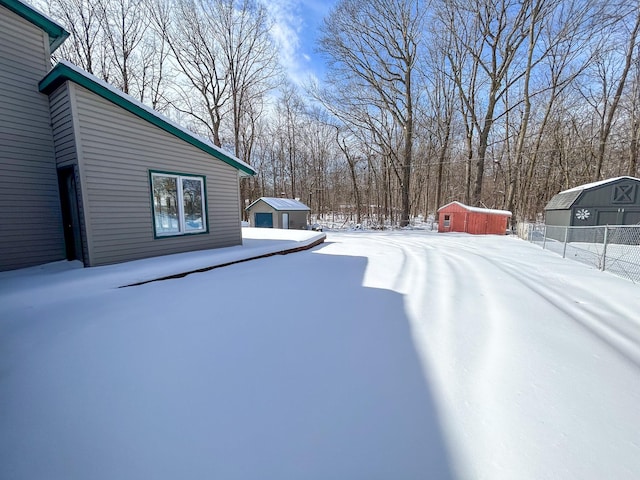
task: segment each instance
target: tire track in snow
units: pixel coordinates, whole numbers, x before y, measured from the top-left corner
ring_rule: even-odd
[[[608,311],[614,313],[618,321],[609,321],[606,316],[600,315],[604,309],[598,309],[572,299],[572,303],[567,302],[566,291],[559,291],[545,286],[535,279],[528,275],[514,275],[502,266],[497,266],[503,271],[538,295],[565,315],[567,319],[571,320],[585,329],[599,340],[605,343],[631,363],[640,369],[640,339],[636,339],[638,332],[631,326],[627,327],[622,321],[625,317],[624,313],[613,304],[609,302],[603,297],[594,292],[590,292],[593,298],[605,305]]]
[[[498,475],[516,471],[535,472],[546,456],[545,446],[533,445],[529,452],[518,451],[523,441],[515,424],[531,432],[543,432],[561,450],[575,454],[567,444],[567,425],[582,423],[581,417],[574,414],[566,401],[559,402],[557,397],[566,398],[566,390],[555,385],[549,378],[565,378],[567,369],[550,358],[544,345],[537,344],[541,330],[550,326],[548,321],[542,326],[520,322],[521,308],[534,307],[553,322],[565,320],[567,333],[572,331],[571,325],[597,322],[598,318],[584,305],[573,302],[577,291],[586,292],[580,288],[559,288],[555,282],[545,286],[546,277],[537,277],[529,270],[508,266],[503,258],[478,246],[454,241],[452,245],[438,242],[437,249],[427,258],[429,274],[442,273],[436,282],[432,276],[426,284],[436,295],[436,311],[439,322],[431,322],[426,330],[431,339],[428,343],[433,368],[439,371],[439,379],[448,415],[458,418],[453,427],[460,442],[458,446],[469,466],[470,472],[479,472],[491,465],[490,471]],[[625,352],[625,335],[608,344],[616,353]],[[545,426],[537,422],[536,417],[558,418],[558,426]],[[563,342],[556,331],[549,334],[555,338],[553,349]],[[630,318],[623,310],[612,308],[622,318]],[[461,297],[457,302],[450,292],[459,292]],[[522,302],[520,306],[509,295],[513,293]],[[475,308],[477,319],[469,309],[471,303]],[[528,413],[534,416],[526,420],[522,417]],[[537,340],[529,343],[527,335]],[[604,305],[610,304],[602,295]],[[596,335],[598,341],[604,340]]]
[[[503,403],[513,396],[511,380],[504,384],[503,363],[513,355],[513,349],[509,337],[511,310],[505,310],[499,289],[486,281],[502,273],[490,268],[478,267],[473,257],[441,244],[427,247],[426,238],[415,241],[405,241],[410,258],[424,266],[416,271],[417,275],[422,270],[428,274],[414,280],[412,289],[408,294],[408,304],[414,304],[409,316],[416,327],[418,339],[426,359],[425,364],[436,380],[443,410],[447,419],[455,418],[455,422],[449,422],[449,428],[455,439],[453,448],[461,464],[466,464],[469,473],[461,478],[474,478],[472,473],[483,469],[480,463],[488,462],[496,472],[511,468],[529,468],[516,452],[518,443],[512,430],[494,422],[505,415],[495,403],[499,397]],[[481,444],[469,442],[474,439],[483,439]]]
[[[416,345],[437,403],[452,455],[462,478],[607,478],[607,473],[616,472],[616,478],[636,478],[628,474],[636,465],[637,444],[628,442],[635,437],[633,423],[638,389],[630,384],[638,371],[635,362],[620,362],[620,338],[609,345],[582,323],[612,324],[621,337],[634,338],[635,313],[607,298],[607,292],[589,292],[575,268],[553,268],[555,260],[536,263],[537,250],[526,250],[525,245],[509,246],[502,252],[500,239],[478,239],[405,233],[370,238],[389,253],[377,252],[374,262],[389,268],[388,286],[405,294],[405,306]],[[591,288],[599,284],[597,280],[586,282]]]
[[[548,287],[544,282],[548,279],[536,276],[525,269],[516,270],[505,265],[501,259],[491,258],[481,255],[474,250],[469,249],[464,245],[458,245],[459,249],[468,251],[480,261],[491,267],[498,269],[515,281],[524,286],[558,311],[567,319],[579,325],[596,338],[606,344],[632,364],[640,369],[640,326],[636,324],[626,324],[624,318],[634,318],[630,313],[598,292],[584,290],[577,281],[564,289],[560,284],[557,288]],[[598,309],[576,299],[581,297],[590,298],[593,303],[604,305]]]
[[[374,242],[391,249],[403,258],[394,273],[391,288],[407,295],[407,306],[414,318],[423,317],[422,312],[429,312],[430,323],[441,321],[445,317],[459,317],[469,310],[452,296],[463,288],[479,291],[477,310],[491,311],[490,318],[507,314],[517,315],[517,312],[496,311],[496,305],[503,305],[507,299],[502,295],[489,289],[486,284],[487,278],[498,277],[486,273],[496,271],[508,277],[508,282],[515,282],[524,287],[567,320],[577,324],[621,355],[635,366],[640,367],[640,322],[628,320],[638,316],[619,303],[610,302],[608,297],[600,292],[587,290],[577,281],[569,285],[563,284],[560,278],[552,272],[535,273],[530,270],[530,263],[520,264],[507,261],[481,245],[458,240],[454,237],[438,238],[428,235],[400,235],[396,237],[368,237]]]
[[[610,297],[597,290],[588,290],[580,283],[576,283],[570,286],[573,292],[572,300],[577,309],[589,316],[595,323],[599,323],[603,328],[611,330],[613,334],[622,339],[626,343],[631,343],[636,351],[635,356],[640,352],[640,316],[637,311],[622,303],[611,303]],[[527,271],[521,271],[521,275],[528,284],[555,294],[557,290],[540,283],[540,279]],[[582,321],[579,316],[576,321]],[[510,268],[503,265],[501,268]],[[558,289],[563,286],[559,284]]]

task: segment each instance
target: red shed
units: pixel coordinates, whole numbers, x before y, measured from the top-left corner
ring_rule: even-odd
[[[507,223],[512,214],[510,211],[473,207],[454,201],[438,209],[438,232],[463,232],[473,234],[495,234],[504,235],[507,228]]]

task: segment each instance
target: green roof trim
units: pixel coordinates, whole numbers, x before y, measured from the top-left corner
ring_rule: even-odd
[[[52,93],[55,89],[66,81],[71,81],[85,88],[137,116],[224,162],[239,170],[241,176],[252,176],[257,173],[251,166],[192,134],[185,129],[175,124],[150,108],[94,76],[67,62],[61,61],[39,82],[39,91],[46,94]]]
[[[50,52],[53,53],[65,40],[70,34],[61,26],[49,18],[28,5],[19,0],[0,0],[0,5],[15,13],[47,33],[49,37]]]

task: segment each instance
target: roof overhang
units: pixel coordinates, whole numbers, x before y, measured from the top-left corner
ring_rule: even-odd
[[[257,173],[251,166],[232,155],[227,153],[206,140],[197,136],[186,129],[173,122],[159,113],[130,96],[67,61],[60,61],[39,83],[39,91],[48,95],[65,82],[71,81],[85,88],[131,113],[173,135],[237,169],[240,176],[249,177]]]
[[[45,15],[19,0],[0,0],[0,4],[11,11],[38,27],[48,34],[50,51],[52,53],[62,44],[69,34],[63,27]]]

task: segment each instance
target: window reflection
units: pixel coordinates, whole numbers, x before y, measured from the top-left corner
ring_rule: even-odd
[[[178,174],[151,173],[151,177],[153,196],[153,208],[155,236],[179,235],[189,233],[206,232],[207,228],[205,214],[205,198],[204,177],[183,176]]]
[[[179,225],[178,212],[177,183],[177,178],[164,176],[154,175],[153,180],[155,223],[156,234],[177,233],[180,231]]]
[[[202,181],[198,179],[182,179],[183,193],[183,202],[185,221],[185,230],[188,231],[204,230],[202,202]]]

